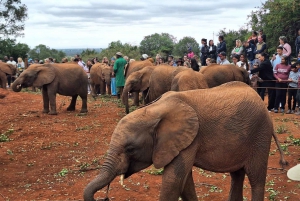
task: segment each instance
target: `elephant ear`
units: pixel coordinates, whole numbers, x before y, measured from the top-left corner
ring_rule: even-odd
[[[147,89],[148,87],[149,89],[149,84],[151,73],[152,71],[149,70],[144,73],[143,74],[141,77],[141,87],[142,85],[141,90],[142,91],[143,91]]]
[[[156,168],[161,168],[165,166],[171,162],[180,152],[188,147],[193,141],[198,133],[199,125],[198,117],[194,109],[179,97],[175,97],[177,92],[168,92],[157,102],[153,104],[156,108],[154,112],[160,115],[160,121],[156,124],[154,142],[154,149],[152,157],[153,163]]]
[[[14,67],[10,64],[4,63],[0,65],[0,67],[1,71],[2,71],[7,74],[13,74],[13,69]]]
[[[55,73],[53,67],[50,65],[44,65],[37,67],[37,77],[33,83],[33,87],[40,87],[46,84],[47,84],[51,83],[54,79],[55,77]]]

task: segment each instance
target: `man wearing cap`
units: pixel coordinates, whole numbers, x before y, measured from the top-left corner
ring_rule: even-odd
[[[230,64],[230,63],[226,58],[226,53],[224,52],[220,52],[218,56],[219,56],[220,60],[218,64],[222,65],[226,64]]]
[[[125,65],[127,64],[126,60],[122,57],[122,53],[121,52],[117,52],[116,54],[116,58],[117,58],[115,62],[113,67],[116,79],[117,95],[118,99],[120,99],[121,95],[122,94],[125,83],[124,72]]]
[[[148,59],[148,55],[146,54],[142,54],[141,60],[143,61],[147,59]]]

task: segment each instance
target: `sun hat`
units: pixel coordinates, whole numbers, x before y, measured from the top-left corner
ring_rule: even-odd
[[[287,173],[288,178],[295,181],[300,181],[300,164],[297,165],[289,169]]]
[[[145,59],[149,58],[148,57],[148,55],[146,54],[142,54],[142,57]]]
[[[121,56],[122,56],[122,53],[121,52],[117,52],[116,55]]]

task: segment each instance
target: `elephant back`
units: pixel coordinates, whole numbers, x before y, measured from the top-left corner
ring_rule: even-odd
[[[150,60],[146,59],[148,60],[140,61],[133,61],[127,64],[127,66],[125,68],[124,73],[126,79],[131,73],[132,73],[140,70],[145,67],[149,66],[153,66],[153,64]]]
[[[11,64],[9,64],[1,62],[0,65],[0,70],[5,73],[11,75],[16,73],[16,67]]]

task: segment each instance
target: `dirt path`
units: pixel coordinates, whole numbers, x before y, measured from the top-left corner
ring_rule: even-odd
[[[66,109],[70,101],[68,97],[61,96],[57,97],[58,116],[52,116],[42,113],[42,94],[25,92],[17,93],[9,92],[6,97],[0,100],[0,141],[0,167],[2,174],[0,181],[0,200],[82,200],[83,189],[98,173],[97,169],[103,161],[113,130],[117,123],[124,115],[124,108],[120,108],[116,99],[104,98],[98,98],[95,102],[91,97],[88,103],[89,113],[85,116],[78,115],[81,102],[76,105],[77,112],[67,112]],[[112,200],[138,200],[149,201],[158,200],[161,183],[161,171],[150,167],[125,180],[125,188],[119,184],[119,178],[114,180],[111,186],[109,195]],[[270,154],[265,196],[265,200],[299,200],[300,194],[300,182],[289,181],[284,170],[280,170],[279,161],[279,154],[274,143],[272,143]],[[284,134],[278,134],[282,146],[285,150],[287,159],[290,163],[290,168],[300,162],[300,117],[293,115],[284,115],[271,113],[276,131]],[[194,168],[193,175],[199,200],[227,200],[230,186],[230,174],[219,174]],[[249,200],[251,190],[247,178],[243,189],[245,200]],[[97,193],[95,197],[104,197],[106,188]]]

